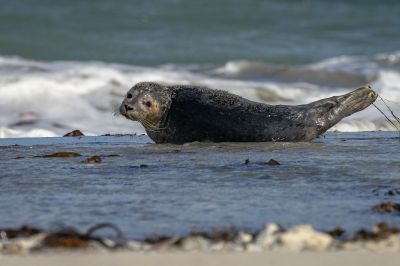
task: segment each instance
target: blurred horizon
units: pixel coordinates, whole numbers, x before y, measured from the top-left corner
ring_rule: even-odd
[[[189,1],[185,0],[149,1],[106,0],[88,1],[76,1],[2,0],[0,11],[0,55],[12,55],[38,60],[99,61],[151,66],[166,64],[222,64],[232,60],[247,60],[283,64],[304,64],[342,55],[369,55],[400,50],[400,2],[389,0],[378,1],[374,0],[331,1],[311,0],[233,1]]]

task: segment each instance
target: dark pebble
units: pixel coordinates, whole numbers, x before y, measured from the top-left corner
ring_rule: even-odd
[[[391,196],[400,195],[400,188],[395,188],[397,189],[392,189],[386,192],[385,191],[385,195]]]
[[[388,212],[386,213],[399,212],[400,210],[400,205],[399,203],[389,202],[383,202],[374,206],[373,205],[373,210],[377,212]]]
[[[96,155],[93,156],[82,161],[82,163],[86,163],[90,164],[97,163],[101,163],[102,161],[101,157]]]
[[[104,157],[118,157],[121,155],[117,154],[111,154],[107,155],[101,155]]]
[[[271,159],[266,163],[271,166],[279,165],[281,164],[277,161],[273,159]]]
[[[84,134],[79,130],[74,130],[64,135],[63,137],[77,137],[84,136]]]
[[[338,227],[330,231],[325,232],[334,238],[339,238],[341,237],[345,234],[345,230],[339,227]]]

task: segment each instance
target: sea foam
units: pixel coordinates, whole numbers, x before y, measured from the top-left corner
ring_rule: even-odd
[[[342,56],[324,60],[313,64],[297,66],[287,66],[248,61],[231,61],[222,66],[209,66],[193,65],[189,66],[167,65],[156,67],[148,67],[97,62],[70,62],[56,61],[52,62],[36,61],[15,57],[0,56],[0,137],[39,137],[60,136],[73,129],[79,129],[88,135],[140,133],[144,133],[143,127],[118,115],[118,107],[127,90],[137,82],[152,81],[170,84],[188,84],[201,85],[226,90],[252,100],[273,104],[302,104],[323,98],[348,92],[362,85],[369,84],[384,98],[390,100],[389,104],[397,114],[400,110],[400,74],[400,52],[389,54],[381,54],[367,57]],[[349,131],[394,130],[377,111],[372,107],[345,119],[331,130]],[[379,100],[377,104],[383,107]]]

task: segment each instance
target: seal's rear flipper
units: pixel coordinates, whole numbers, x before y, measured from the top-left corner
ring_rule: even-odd
[[[377,99],[378,95],[375,91],[372,90],[371,86],[365,86],[343,95],[335,96],[313,102],[307,105],[307,119],[315,121],[317,129],[314,133],[315,137],[325,132],[344,118],[363,110],[372,104]]]

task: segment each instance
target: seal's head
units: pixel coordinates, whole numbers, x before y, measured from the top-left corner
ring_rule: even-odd
[[[165,117],[165,116],[169,109],[171,102],[171,97],[167,88],[159,84],[151,82],[143,82],[135,85],[128,91],[120,107],[120,113],[128,119],[141,122],[146,129],[154,129],[159,128]]]

